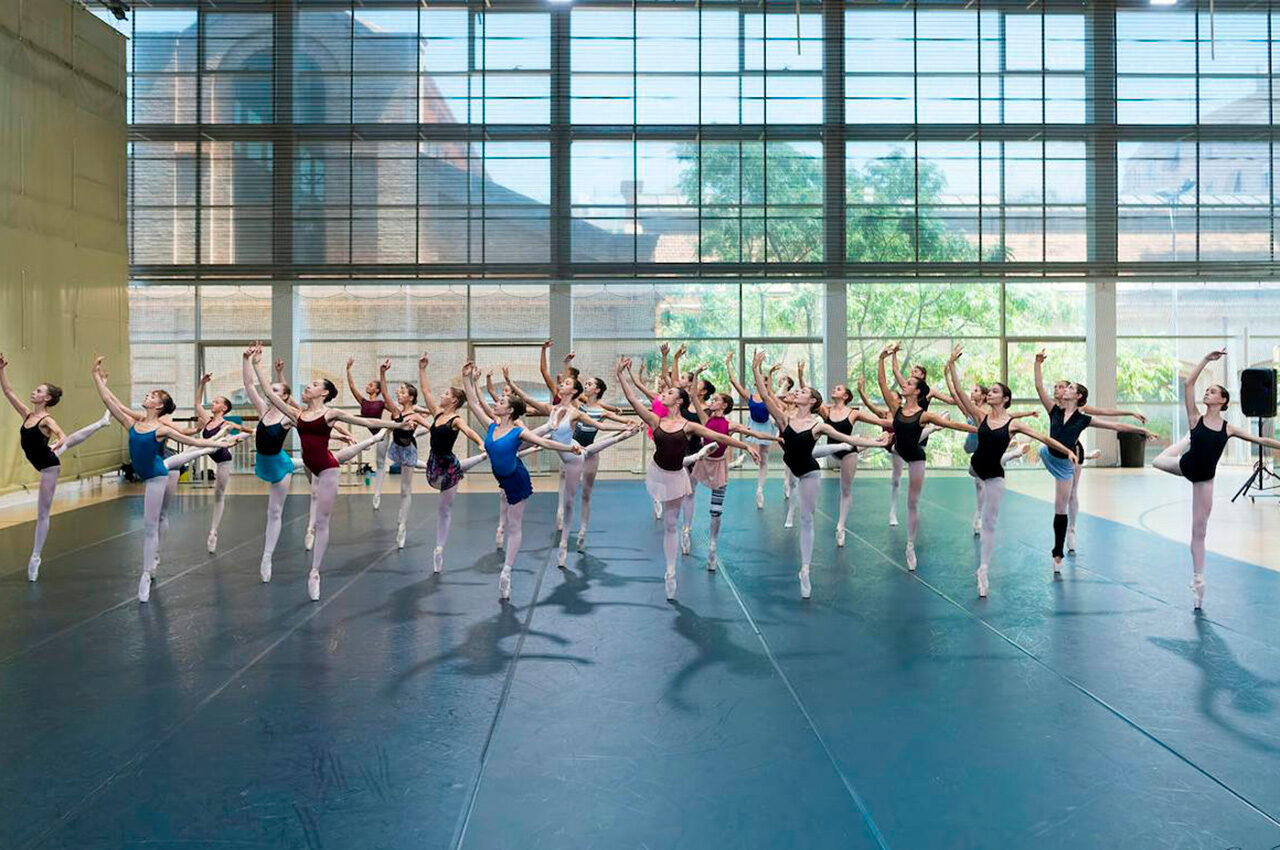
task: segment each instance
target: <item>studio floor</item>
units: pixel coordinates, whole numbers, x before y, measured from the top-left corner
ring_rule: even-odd
[[[405,550],[394,548],[397,494],[391,486],[378,513],[363,494],[339,498],[319,604],[306,600],[305,498],[290,498],[272,583],[258,581],[265,498],[247,493],[230,497],[216,557],[203,551],[211,498],[204,492],[176,500],[151,603],[136,603],[142,500],[133,496],[88,501],[55,517],[38,584],[25,581],[30,524],[0,528],[0,797],[0,847],[599,848],[1258,848],[1280,846],[1280,575],[1255,561],[1210,554],[1205,612],[1192,614],[1187,550],[1129,501],[1114,520],[1082,513],[1078,548],[1060,581],[1050,580],[1051,508],[1017,480],[1005,499],[989,600],[976,599],[969,480],[932,474],[925,487],[917,574],[904,567],[905,526],[886,527],[887,480],[859,476],[847,547],[834,546],[838,481],[822,482],[811,601],[798,598],[796,532],[784,530],[780,480],[772,479],[765,511],[756,511],[749,481],[730,484],[717,574],[705,571],[706,491],[699,500],[692,555],[681,559],[678,603],[664,599],[659,529],[639,482],[600,481],[586,550],[555,568],[553,479],[538,480],[509,606],[497,602],[496,497],[484,492],[459,496],[444,575],[431,575],[436,498],[416,496]],[[1209,534],[1231,534],[1234,521],[1219,504]],[[1185,497],[1168,481],[1159,499]],[[1270,518],[1262,504],[1239,510]]]

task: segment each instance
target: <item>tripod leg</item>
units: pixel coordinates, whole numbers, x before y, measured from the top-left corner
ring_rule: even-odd
[[[1254,469],[1250,476],[1231,499],[1232,504],[1242,495],[1246,494],[1249,489],[1262,489],[1262,473],[1264,469],[1260,461],[1255,463]]]

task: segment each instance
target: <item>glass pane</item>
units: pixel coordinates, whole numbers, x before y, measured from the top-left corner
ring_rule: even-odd
[[[229,339],[248,342],[258,340],[269,341],[271,337],[271,321],[272,291],[270,286],[201,286],[200,293],[201,338],[207,340]]]
[[[129,288],[129,327],[130,339],[132,343],[186,340],[193,340],[195,335],[195,289],[191,286],[174,286],[134,285]]]
[[[1044,349],[1048,354],[1043,369],[1045,388],[1052,394],[1052,386],[1056,381],[1063,380],[1079,383],[1086,380],[1086,346],[1084,342],[1029,342],[1011,342],[1007,344],[1008,376],[1006,383],[1010,386],[1015,398],[1028,399],[1037,399],[1034,377],[1034,359],[1036,352]]]
[[[780,283],[766,284],[744,284],[742,288],[742,320],[744,336],[821,337],[824,327],[824,286],[820,284]]]
[[[296,289],[296,311],[299,338],[304,340],[389,338],[414,339],[465,339],[467,333],[466,286],[414,284],[410,285],[300,286]]]
[[[1086,329],[1086,283],[1015,283],[1011,282],[1006,285],[1006,331],[1009,336],[1084,336]]]
[[[549,286],[543,285],[481,286],[471,286],[470,305],[470,319],[471,337],[475,339],[504,339],[509,338],[539,340],[547,338],[550,332]]]

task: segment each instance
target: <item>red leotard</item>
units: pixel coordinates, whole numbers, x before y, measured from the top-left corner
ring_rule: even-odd
[[[298,417],[296,427],[301,444],[301,453],[304,464],[313,475],[318,475],[328,469],[338,468],[340,464],[328,448],[332,429],[325,416],[321,415],[312,421]]]

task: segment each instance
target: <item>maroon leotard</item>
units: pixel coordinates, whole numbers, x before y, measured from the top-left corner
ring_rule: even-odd
[[[304,464],[313,475],[318,475],[328,469],[338,468],[340,464],[329,449],[332,426],[328,423],[325,414],[312,420],[298,418],[296,428],[301,444],[301,453]]]

